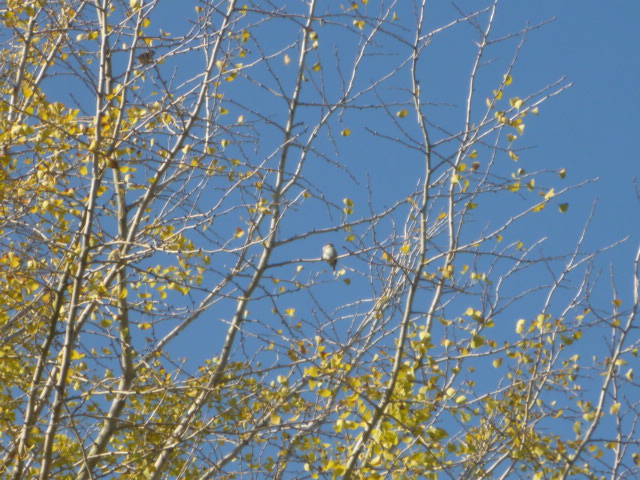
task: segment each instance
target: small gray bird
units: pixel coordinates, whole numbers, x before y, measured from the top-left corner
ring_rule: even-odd
[[[139,61],[141,66],[146,66],[150,64],[154,61],[154,50],[149,50],[137,56],[138,61]]]
[[[323,248],[322,257],[323,261],[324,259],[332,268],[334,272],[336,267],[337,261],[337,253],[332,243],[328,243]]]

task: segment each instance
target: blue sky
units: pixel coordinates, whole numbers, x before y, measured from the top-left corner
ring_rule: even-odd
[[[567,179],[552,185],[557,187],[599,178],[596,182],[568,194],[569,212],[560,215],[555,205],[540,213],[538,222],[528,223],[522,233],[523,238],[550,237],[544,248],[554,252],[571,250],[597,198],[598,204],[585,249],[599,249],[632,234],[631,240],[603,257],[597,267],[608,275],[609,262],[614,264],[619,279],[621,296],[630,301],[630,265],[640,237],[637,219],[640,207],[634,191],[633,177],[640,176],[634,119],[640,109],[640,98],[636,86],[640,73],[640,56],[636,53],[640,40],[640,3],[629,0],[612,3],[575,1],[535,1],[509,0],[501,3],[498,9],[495,33],[508,34],[557,17],[543,28],[530,32],[512,75],[514,80],[504,97],[523,96],[563,77],[573,86],[543,105],[538,116],[527,116],[525,133],[520,140],[520,165],[528,171],[567,168]],[[356,217],[365,210],[367,175],[371,174],[371,186],[380,195],[373,200],[380,207],[409,194],[416,185],[415,164],[420,158],[400,155],[388,144],[370,135],[365,128],[390,127],[384,120],[372,127],[367,117],[355,112],[351,117],[347,112],[334,126],[335,146],[330,142],[320,143],[324,153],[349,167],[353,177],[338,169],[327,176],[323,162],[312,164],[307,171],[319,191],[325,192],[340,208],[342,197],[353,197],[356,202]],[[435,121],[460,125],[463,109],[459,106],[466,92],[471,61],[475,52],[473,30],[463,24],[437,36],[424,53],[422,87],[426,90],[425,100],[446,103],[429,109]],[[482,101],[501,79],[516,44],[516,40],[498,46],[487,58],[486,76],[479,84],[478,100]],[[295,258],[314,259],[325,241],[332,241],[345,252],[344,231],[329,235],[320,235],[294,244],[295,249],[276,251],[272,261],[286,261],[292,254]],[[292,224],[283,225],[283,236],[311,228],[330,228],[340,223],[338,208],[331,214],[322,206],[311,214],[303,208]],[[181,15],[190,16],[194,11],[183,9],[183,4],[162,4],[152,17],[151,34],[158,28],[177,34],[186,27],[175,20]],[[272,118],[284,118],[285,104],[259,98],[234,83],[225,86],[228,92],[235,92],[241,102],[258,104],[261,112]],[[457,13],[449,2],[432,2],[427,26],[437,27],[456,17]],[[326,54],[338,46],[342,61],[352,54],[328,26],[317,29]],[[273,44],[266,43],[266,50],[274,51],[292,40],[277,29],[290,24],[275,22],[276,28],[267,23],[260,27]],[[384,92],[399,102],[407,101],[407,76],[399,75]],[[381,60],[370,63],[361,74],[362,85],[379,76],[386,66],[382,55]],[[339,282],[326,286],[332,300],[338,304],[352,293]],[[328,85],[334,84],[331,63],[324,62],[322,72]],[[356,277],[359,266],[347,258],[343,263]],[[477,2],[463,1],[458,6],[467,12],[477,7]],[[202,341],[204,357],[208,357],[207,336],[187,341]],[[410,11],[402,11],[408,3],[399,5],[400,21],[411,16]],[[352,135],[346,139],[339,136],[340,128],[352,128]],[[610,291],[602,291],[602,304],[609,303]],[[305,264],[306,269],[314,271],[323,267]],[[169,58],[161,68],[168,70],[173,59]],[[291,2],[292,9],[304,8],[297,2]],[[218,318],[225,315],[216,310],[211,317]],[[374,10],[376,1],[367,7]]]

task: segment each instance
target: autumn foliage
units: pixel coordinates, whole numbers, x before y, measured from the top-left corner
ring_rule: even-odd
[[[582,248],[589,228],[576,232],[569,243],[544,228],[545,219],[571,214],[567,193],[579,190],[562,166],[545,171],[527,163],[527,132],[527,122],[544,122],[544,104],[570,86],[564,79],[523,92],[513,70],[534,27],[514,25],[510,36],[493,35],[501,11],[496,0],[469,12],[413,1],[306,2],[130,0],[8,0],[2,8],[0,105],[0,478],[5,479],[469,479],[635,478],[640,472],[638,450],[639,389],[632,372],[638,353],[638,258],[628,264],[635,285],[609,290],[592,275],[600,254]],[[451,30],[465,40],[453,62],[467,73],[444,91],[436,53]],[[339,256],[335,274],[321,258],[323,244],[333,241]],[[484,64],[487,54],[500,60]]]

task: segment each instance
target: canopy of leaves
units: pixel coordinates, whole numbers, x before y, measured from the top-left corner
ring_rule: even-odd
[[[559,253],[543,250],[544,215],[568,215],[566,170],[536,171],[527,165],[522,135],[543,104],[569,86],[564,80],[523,93],[512,73],[527,35],[539,26],[514,27],[511,36],[494,35],[498,1],[472,11],[442,10],[420,1],[299,2],[130,0],[8,0],[2,9],[0,115],[0,479],[344,478],[348,479],[631,478],[638,475],[638,388],[632,366],[638,352],[638,258],[635,262],[635,293],[625,305],[614,291],[604,303],[594,293],[600,286],[592,272],[599,253],[582,251],[587,228]],[[464,39],[457,59],[438,50],[450,31]],[[335,276],[321,259],[322,244],[333,242],[339,254]],[[456,81],[438,65],[440,60],[462,75]],[[501,59],[486,66],[485,55]]]

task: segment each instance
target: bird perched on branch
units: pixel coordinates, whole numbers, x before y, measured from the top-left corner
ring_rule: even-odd
[[[145,52],[144,52],[137,56],[137,58],[141,65],[144,66],[151,64],[154,60],[154,50],[149,50]]]
[[[332,268],[334,272],[336,267],[337,261],[337,253],[335,247],[330,242],[323,247],[322,257],[323,261],[324,259]]]

